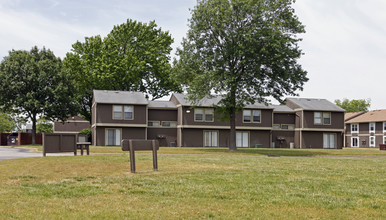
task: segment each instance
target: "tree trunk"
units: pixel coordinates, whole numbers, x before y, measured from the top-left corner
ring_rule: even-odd
[[[236,145],[236,101],[235,90],[236,89],[232,88],[231,93],[231,106],[229,114],[230,114],[230,136],[229,140],[230,140],[229,146],[229,150],[232,151],[233,151],[237,150]]]
[[[36,144],[36,114],[33,115],[31,121],[32,119],[32,143],[33,145]]]

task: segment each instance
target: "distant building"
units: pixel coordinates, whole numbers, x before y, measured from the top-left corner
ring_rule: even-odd
[[[350,113],[346,113],[345,130],[345,143],[346,147],[379,147],[379,144],[386,144],[386,110],[373,110],[375,111],[364,112]]]
[[[90,128],[90,122],[79,116],[71,116],[73,117],[69,117],[65,122],[59,121],[55,121],[53,127],[53,132],[56,133],[78,133],[82,130],[88,128]]]

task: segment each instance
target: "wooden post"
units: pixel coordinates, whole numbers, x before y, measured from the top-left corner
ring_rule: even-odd
[[[129,140],[130,157],[130,163],[131,173],[135,173],[135,155],[133,146],[132,141],[133,140]]]
[[[152,149],[153,157],[153,166],[155,172],[156,170],[157,172],[158,168],[157,153],[156,144],[155,140],[152,140],[152,145],[153,151]]]

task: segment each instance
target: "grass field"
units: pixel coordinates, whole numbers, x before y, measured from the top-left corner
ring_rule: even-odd
[[[306,157],[261,157],[259,149],[253,153],[249,151],[232,153],[224,152],[222,148],[214,152],[206,151],[201,155],[194,155],[193,151],[203,152],[192,148],[186,152],[181,149],[165,149],[166,154],[159,154],[159,172],[152,171],[151,155],[136,155],[137,174],[130,174],[128,154],[60,157],[30,158],[0,161],[0,219],[178,219],[386,219],[386,158],[348,158]],[[178,151],[178,154],[169,153]]]
[[[386,151],[381,151],[377,148],[355,148],[333,149],[289,149],[281,148],[283,149],[275,148],[240,148],[236,151],[230,151],[226,148],[201,148],[203,147],[195,148],[191,148],[161,147],[159,151],[160,154],[211,154],[238,155],[267,155],[290,156],[386,156]],[[120,147],[110,147],[90,146],[90,153],[123,153]],[[24,145],[21,147],[25,147],[35,149],[42,152],[42,145]]]

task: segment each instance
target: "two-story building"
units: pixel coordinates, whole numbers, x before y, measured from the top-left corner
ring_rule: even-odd
[[[217,96],[210,98],[205,98],[194,104],[188,100],[186,94],[172,94],[170,101],[147,101],[142,93],[121,91],[106,91],[94,90],[94,99],[92,109],[92,122],[93,144],[100,146],[114,146],[119,145],[122,139],[158,139],[161,146],[198,147],[229,147],[229,140],[230,126],[228,121],[221,120],[220,115],[216,114],[215,108],[221,97]],[[343,110],[327,100],[313,99],[293,99],[289,98],[286,105],[279,105],[269,106],[258,103],[246,106],[236,114],[236,147],[316,148],[341,148],[343,144],[344,120]]]
[[[386,110],[374,110],[376,111],[363,112],[355,114],[350,114],[345,123],[345,134],[346,138],[345,139],[346,147],[379,147],[379,144],[386,144]]]

